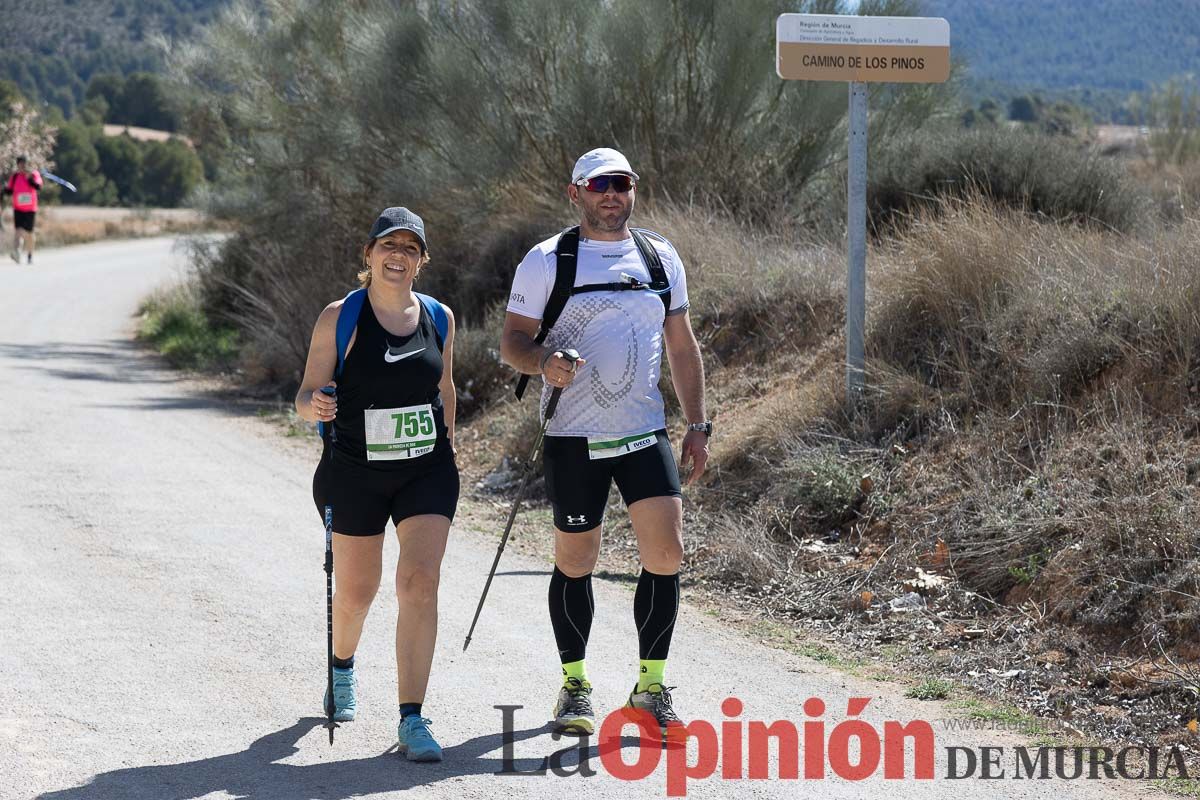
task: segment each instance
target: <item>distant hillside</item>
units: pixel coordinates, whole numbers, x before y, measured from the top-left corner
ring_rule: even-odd
[[[207,24],[231,0],[1,0],[0,11],[0,79],[12,80],[25,95],[59,106],[67,114],[82,100],[85,87],[95,73],[126,75],[138,71],[158,71],[161,67],[161,58],[149,42],[157,33],[175,39],[192,37],[200,26]]]
[[[971,78],[1039,88],[1141,91],[1172,76],[1190,72],[1200,73],[1200,2],[1196,0],[925,0],[923,14],[948,18],[953,52],[969,60]]]

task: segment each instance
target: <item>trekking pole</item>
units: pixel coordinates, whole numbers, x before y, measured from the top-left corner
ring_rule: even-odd
[[[332,536],[333,532],[333,504],[325,504],[324,509],[325,539],[325,553],[324,570],[326,574],[327,604],[327,687],[325,709],[327,720],[324,726],[328,730],[331,747],[334,739],[334,730],[340,726],[334,721],[335,705],[333,686],[333,566]],[[337,441],[332,422],[324,428],[331,441]],[[336,390],[328,386],[321,389],[324,394],[333,396]]]
[[[524,478],[512,505],[506,526],[488,576],[463,647],[464,653],[469,646],[475,628],[479,618],[497,567],[512,528],[520,503],[533,476],[532,465],[535,459],[549,423],[555,412],[562,390],[562,386],[553,390],[545,412],[545,418],[534,444]],[[574,349],[565,349],[558,351],[562,357],[574,365],[580,356]]]

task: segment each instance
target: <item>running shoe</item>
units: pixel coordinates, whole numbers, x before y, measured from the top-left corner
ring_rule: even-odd
[[[356,703],[357,681],[353,667],[343,669],[334,666],[333,671],[333,695],[335,703],[334,721],[339,722],[354,721],[356,714]],[[328,690],[327,689],[322,706],[323,712],[328,706]]]
[[[580,735],[591,735],[595,729],[595,718],[590,699],[592,688],[590,684],[573,677],[567,679],[565,684],[560,690],[553,714],[553,726],[558,732]]]
[[[12,260],[18,264],[20,264],[20,256],[18,251],[15,250],[11,252],[11,256]]]
[[[638,711],[650,713],[657,722],[665,739],[670,740],[685,733],[686,726],[673,709],[673,703],[670,691],[676,687],[666,687],[661,684],[656,683],[650,685],[646,691],[638,693],[636,685],[631,693],[626,707],[627,711]]]
[[[443,758],[442,749],[433,737],[429,727],[432,721],[417,714],[412,714],[402,719],[398,727],[398,748],[400,753],[407,756],[408,761],[427,762],[440,762]]]

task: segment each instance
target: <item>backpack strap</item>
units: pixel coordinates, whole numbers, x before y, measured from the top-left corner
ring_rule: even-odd
[[[651,232],[631,228],[630,231],[641,258],[651,276],[649,284],[644,283],[626,274],[622,274],[623,281],[578,286],[571,289],[570,295],[601,291],[647,290],[658,295],[663,301],[666,313],[670,311],[670,285],[658,252],[644,234],[649,233],[657,238],[662,238]]]
[[[650,275],[651,279],[649,289],[658,294],[664,305],[665,312],[670,313],[671,299],[670,285],[664,268],[659,253],[647,237],[647,232],[656,235],[651,232],[636,228],[631,228],[631,234]]]
[[[366,287],[353,290],[346,295],[339,311],[336,326],[335,341],[337,356],[337,362],[334,375],[335,380],[340,377],[343,371],[346,351],[349,345],[349,341],[356,327],[366,296]],[[325,437],[325,424],[318,421],[317,426],[318,435]]]
[[[564,231],[560,236],[556,248],[556,268],[554,285],[546,306],[535,343],[542,344],[572,295],[595,291],[650,290],[659,296],[663,303],[665,312],[670,312],[671,296],[670,286],[660,255],[645,234],[658,235],[642,229],[630,228],[631,235],[651,278],[649,285],[631,282],[596,284],[574,287],[579,243],[579,227],[575,226]],[[516,397],[521,399],[528,383],[530,375],[520,375],[516,390]]]
[[[433,321],[438,335],[438,343],[439,349],[444,350],[445,342],[448,335],[448,316],[444,305],[431,296],[414,292],[417,297]]]
[[[336,329],[337,363],[334,378],[340,378],[344,368],[346,350],[357,324],[367,293],[366,287],[353,290],[347,294],[339,311]]]
[[[579,242],[579,226],[574,226],[561,232],[555,251],[556,261],[554,284],[546,305],[538,332],[534,339],[535,343],[542,344],[570,298],[575,283]],[[529,381],[529,375],[521,374],[516,389],[516,397],[521,400]]]

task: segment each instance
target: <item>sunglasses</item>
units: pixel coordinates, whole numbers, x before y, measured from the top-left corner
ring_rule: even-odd
[[[627,193],[636,185],[632,177],[624,174],[611,174],[609,175],[600,175],[589,179],[577,181],[577,185],[582,186],[589,192],[600,193],[608,192],[610,188],[617,193]]]

